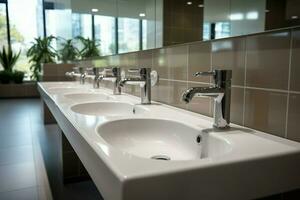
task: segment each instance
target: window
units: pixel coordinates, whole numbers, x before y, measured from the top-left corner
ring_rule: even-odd
[[[118,36],[119,42],[118,40],[119,53],[130,52],[139,50],[140,30],[139,19],[127,18],[119,18],[118,21]]]
[[[115,53],[116,53],[116,37],[115,32],[116,34],[116,28],[115,21],[116,21],[114,17],[106,16],[95,15],[94,18],[95,38],[95,39],[100,41],[100,49],[101,55],[111,55]]]
[[[8,45],[8,41],[7,24],[6,7],[6,4],[4,3],[0,3],[0,44],[2,49],[2,46],[6,46]]]
[[[30,75],[30,65],[27,58],[26,54],[31,45],[31,42],[37,37],[42,35],[43,29],[43,23],[41,23],[42,19],[42,0],[28,0],[24,1],[16,0],[8,0],[8,4],[10,31],[10,36],[12,49],[17,52],[21,50],[21,54],[16,64],[15,69],[26,72],[26,79],[29,79]],[[26,8],[26,13],[24,16],[24,8]]]

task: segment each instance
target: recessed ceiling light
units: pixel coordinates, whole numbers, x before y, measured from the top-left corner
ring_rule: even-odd
[[[199,4],[198,6],[199,8],[203,8],[205,6],[203,4]]]
[[[193,2],[189,1],[188,0],[187,5],[192,5],[192,3]]]
[[[291,19],[298,19],[299,17],[295,15],[296,16],[291,16]]]
[[[96,8],[92,8],[91,11],[93,12],[97,12],[100,11]]]
[[[234,13],[229,15],[229,19],[233,21],[239,20],[243,20],[244,19],[244,15],[241,13]]]
[[[253,20],[258,19],[259,15],[257,11],[251,11],[253,12],[248,12],[246,15],[246,19],[251,20]]]
[[[139,16],[141,17],[145,17],[147,15],[144,13],[140,13]]]

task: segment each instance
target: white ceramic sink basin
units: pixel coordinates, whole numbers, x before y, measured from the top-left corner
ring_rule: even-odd
[[[231,150],[230,144],[225,140],[212,135],[202,133],[201,131],[177,122],[167,120],[153,119],[122,119],[124,120],[119,120],[108,122],[98,127],[97,131],[104,140],[111,145],[125,152],[144,158],[158,160],[169,160],[173,161],[186,160],[195,160],[210,157],[219,156]]]
[[[77,113],[86,115],[103,116],[110,116],[108,117],[115,116],[124,116],[136,114],[140,114],[146,111],[145,109],[140,107],[141,106],[136,106],[132,104],[119,102],[94,102],[92,103],[88,103],[78,104],[71,107],[72,111]]]
[[[65,98],[72,99],[80,101],[96,101],[111,100],[115,98],[109,96],[105,94],[101,94],[85,93],[70,93],[72,94],[68,94],[64,95]]]

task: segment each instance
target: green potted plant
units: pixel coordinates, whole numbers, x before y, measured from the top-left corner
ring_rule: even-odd
[[[80,55],[82,59],[85,59],[94,57],[98,57],[100,56],[100,52],[98,48],[100,45],[100,43],[95,40],[92,40],[88,38],[84,38],[81,36],[75,37],[82,43],[83,47],[79,52]]]
[[[10,46],[9,45],[7,51],[3,45],[2,51],[0,51],[0,62],[4,70],[0,71],[0,82],[5,84],[10,83],[14,75],[13,68],[17,61],[20,55],[21,51],[18,52],[20,53],[15,54],[12,50]],[[24,75],[23,76],[24,78]]]
[[[68,40],[61,38],[58,39],[63,40],[62,45],[62,49],[61,49],[58,51],[59,55],[59,59],[64,63],[69,63],[77,59],[77,58],[79,54],[79,50],[76,48],[72,39],[68,39]]]
[[[14,82],[15,83],[19,84],[23,83],[23,81],[25,73],[24,72],[15,70],[13,73],[12,78],[12,79]]]
[[[52,47],[51,43],[56,38],[53,36],[47,36],[49,37],[41,38],[42,37],[35,38],[35,40],[30,48],[27,52],[27,57],[31,58],[30,59],[29,61],[31,64],[30,69],[32,70],[33,74],[31,78],[35,80],[39,81],[42,67],[42,64],[47,63],[54,63],[57,54],[56,50]]]

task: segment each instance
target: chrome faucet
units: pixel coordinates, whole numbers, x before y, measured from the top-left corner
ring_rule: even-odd
[[[122,79],[119,84],[122,88],[125,84],[140,85],[141,89],[141,104],[151,104],[151,68],[141,68],[139,69],[132,69],[128,70],[128,72],[133,73],[139,73],[139,76],[137,77],[131,77]]]
[[[99,79],[100,75],[100,68],[94,67],[93,68],[94,77],[93,82],[93,88],[97,89],[98,88],[100,87],[100,83]]]
[[[121,71],[119,67],[114,67],[110,68],[104,68],[103,73],[99,75],[98,80],[98,84],[103,80],[108,80],[113,82],[114,83],[113,94],[116,95],[120,95],[121,93],[121,87],[119,83],[120,83],[121,77]],[[106,73],[110,73],[109,75]]]
[[[87,75],[87,73],[83,67],[81,67],[79,68],[80,76],[80,84],[85,84],[85,80]]]
[[[214,87],[196,87],[190,88],[184,92],[182,96],[182,100],[188,103],[193,99],[193,97],[205,96],[214,98],[214,122],[213,126],[217,128],[224,128],[229,127],[230,121],[230,112],[231,90],[231,86],[232,70],[214,70],[210,72],[198,72],[193,75],[197,77],[202,76],[213,76],[214,80]]]

